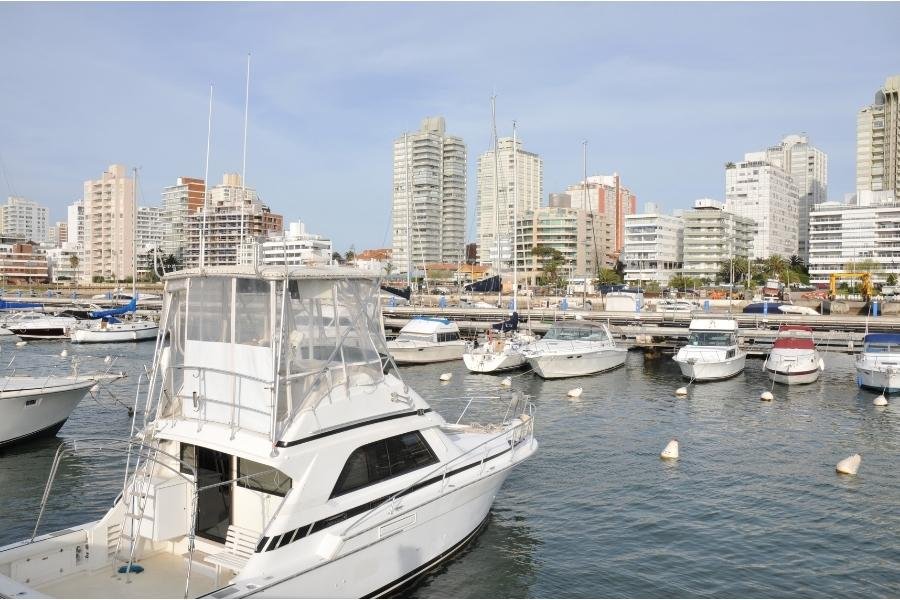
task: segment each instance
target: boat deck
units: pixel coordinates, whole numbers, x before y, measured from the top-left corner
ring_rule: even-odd
[[[188,562],[184,556],[167,553],[160,553],[135,562],[145,569],[140,573],[132,573],[128,583],[124,574],[112,574],[111,567],[88,573],[79,573],[63,580],[36,587],[37,591],[50,597],[71,598],[184,598]],[[226,574],[222,576],[218,587],[213,577],[209,575],[209,565],[199,566],[203,554],[196,553],[192,571],[188,596],[195,597],[208,593],[226,584]]]

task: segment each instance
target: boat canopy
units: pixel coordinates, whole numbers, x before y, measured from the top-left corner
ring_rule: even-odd
[[[607,328],[602,324],[579,321],[571,322],[565,321],[554,323],[553,325],[544,336],[541,340],[588,341],[611,341],[611,336]]]
[[[136,311],[136,298],[132,298],[129,303],[121,307],[111,309],[95,311],[90,312],[89,314],[91,318],[102,318],[125,314]]]
[[[430,335],[436,333],[458,332],[459,328],[456,324],[447,319],[435,317],[415,316],[401,329],[401,334],[423,334]]]
[[[24,302],[8,301],[0,300],[0,310],[17,310],[25,308],[39,308],[43,309],[43,304],[38,303]]]
[[[900,334],[890,333],[874,333],[865,335],[863,342],[866,346],[868,350],[877,348],[877,351],[883,351],[894,350],[890,347],[897,347],[896,350],[900,352]]]

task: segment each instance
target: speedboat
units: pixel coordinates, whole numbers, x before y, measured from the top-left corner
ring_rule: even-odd
[[[74,317],[44,315],[39,319],[29,319],[11,323],[6,328],[13,333],[23,339],[59,339],[68,337],[70,329],[74,326],[77,321]]]
[[[11,335],[15,335],[10,329],[9,327],[15,324],[47,318],[47,315],[43,313],[32,311],[27,311],[23,312],[19,312],[3,316],[0,320],[0,336]]]
[[[872,333],[864,336],[863,343],[863,351],[857,357],[856,363],[857,375],[857,385],[861,387],[877,390],[883,393],[889,393],[900,392],[900,334],[890,333]]]
[[[388,343],[387,347],[395,361],[399,364],[421,364],[439,362],[460,359],[469,347],[468,343],[460,338],[458,325],[446,319],[433,317],[415,316],[401,329],[397,337]]]
[[[770,352],[764,364],[764,368],[769,378],[778,383],[789,384],[804,384],[811,383],[817,380],[824,369],[824,362],[816,349],[811,328],[797,325],[782,325],[779,329],[776,339]]]
[[[690,313],[701,308],[696,303],[684,300],[666,299],[659,301],[656,305],[656,312],[667,312]]]
[[[705,319],[692,319],[689,326],[689,337],[687,345],[680,348],[674,358],[675,362],[679,364],[683,377],[695,381],[712,381],[730,378],[742,372],[745,367],[746,353],[739,348],[737,338],[738,325],[734,319]]]
[[[519,392],[488,399],[468,416],[465,403],[458,420],[445,421],[402,377],[387,353],[381,322],[377,275],[346,267],[235,266],[184,270],[166,275],[160,336],[131,435],[124,439],[92,438],[63,442],[54,459],[32,537],[0,548],[0,597],[87,597],[116,598],[366,597],[396,594],[460,550],[486,526],[489,512],[506,477],[537,451],[532,404]],[[100,519],[40,535],[43,514],[51,512],[54,476],[73,454],[87,453],[93,465],[107,452],[126,460],[126,477],[111,485],[112,506]]]
[[[44,436],[51,437],[57,433],[92,386],[97,382],[95,378],[81,376],[61,377],[36,377],[12,375],[0,377],[0,447],[11,445]]]
[[[522,352],[523,348],[536,340],[535,336],[518,331],[519,314],[514,310],[510,319],[492,325],[488,332],[485,344],[470,350],[463,354],[463,360],[468,370],[477,373],[487,373],[500,372],[519,368],[525,365],[527,361]],[[496,336],[491,332],[497,331]]]
[[[541,377],[547,379],[581,376],[608,371],[623,366],[627,358],[627,349],[617,346],[605,324],[581,320],[556,322],[543,338],[525,347],[522,351],[532,369]]]
[[[111,316],[98,319],[90,322],[86,325],[79,323],[70,332],[71,341],[77,343],[105,343],[139,341],[155,339],[158,332],[158,326],[155,322],[147,320],[136,320],[122,321]]]

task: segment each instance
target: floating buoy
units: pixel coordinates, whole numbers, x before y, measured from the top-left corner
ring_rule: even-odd
[[[825,366],[824,360],[821,357],[819,360],[819,369],[824,372]]]
[[[674,439],[669,441],[669,442],[660,454],[661,459],[677,459],[679,456],[679,445],[677,440]]]
[[[512,383],[511,377],[505,377],[500,383],[500,385],[505,387],[509,387],[513,384]]]
[[[99,384],[95,384],[90,388],[90,392],[93,394],[97,393],[100,389],[100,388]]]
[[[575,398],[580,397],[583,391],[583,388],[579,387],[578,388],[574,388],[570,390],[567,394],[569,397],[573,397]]]
[[[66,358],[68,355],[68,350],[64,348],[60,354],[60,355],[62,358]]]
[[[111,363],[112,358],[110,357],[112,356],[107,355],[104,360],[105,363],[107,364]]]
[[[859,454],[855,454],[840,461],[836,466],[836,470],[838,473],[850,475],[856,475],[861,461],[861,457]]]
[[[760,400],[765,401],[770,401],[774,400],[774,398],[773,394],[769,391],[764,391],[760,396]]]
[[[873,400],[873,404],[876,406],[887,406],[888,402],[885,396],[883,394],[876,396]]]
[[[20,341],[16,343],[17,348],[18,347],[22,347],[26,345],[27,345],[28,342],[26,341]]]
[[[449,381],[452,377],[452,373],[445,373],[441,374],[439,379],[444,382],[445,382]]]
[[[688,391],[687,387],[680,387],[675,391],[675,395],[678,397],[684,397],[688,395]]]

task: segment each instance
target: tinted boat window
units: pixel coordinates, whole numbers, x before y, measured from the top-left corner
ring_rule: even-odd
[[[390,478],[396,477],[438,462],[436,456],[418,430],[365,445],[355,450],[348,459],[338,479],[331,496],[332,498]]]
[[[238,457],[237,461],[238,477],[237,486],[274,495],[283,496],[291,489],[292,483],[291,479],[273,467]],[[240,478],[250,476],[244,480]]]

